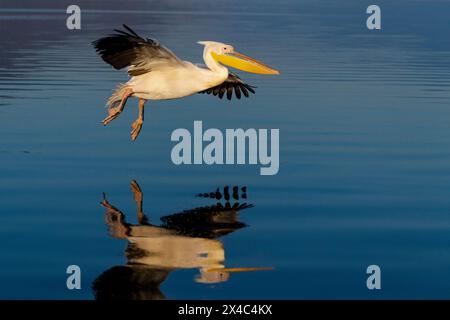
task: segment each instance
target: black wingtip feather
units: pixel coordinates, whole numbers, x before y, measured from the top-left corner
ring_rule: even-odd
[[[140,38],[140,36],[133,30],[125,24],[123,24],[123,27],[133,35],[138,38]]]
[[[227,99],[230,100],[231,100],[233,92],[233,86],[230,84],[228,84],[227,87]]]
[[[255,94],[255,90],[252,88],[256,88],[257,87],[248,86],[250,85],[245,85],[245,86],[251,93]]]
[[[241,99],[241,91],[239,86],[236,86],[235,89],[235,94],[237,98],[237,99]]]
[[[244,95],[244,96],[248,98],[249,96],[249,95],[248,91],[245,86],[242,86],[241,89]]]
[[[226,89],[223,87],[221,87],[219,91],[219,98],[222,99],[225,93]]]
[[[247,99],[249,96],[249,92],[255,95],[255,89],[254,91],[255,86],[251,86],[245,83],[235,74],[230,72],[228,78],[222,83],[214,87],[203,90],[198,93],[203,93],[212,94],[217,97],[221,99],[225,96],[225,92],[228,100],[231,100],[233,96],[233,91],[236,99],[241,99],[242,93]]]

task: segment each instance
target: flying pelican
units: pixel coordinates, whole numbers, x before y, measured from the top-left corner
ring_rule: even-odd
[[[116,29],[114,34],[98,39],[92,43],[96,50],[103,60],[118,70],[127,67],[128,74],[132,77],[127,83],[119,85],[107,102],[108,110],[108,116],[102,121],[105,126],[119,116],[123,110],[129,97],[137,97],[139,101],[139,117],[132,123],[131,139],[135,141],[141,130],[144,120],[144,105],[147,100],[163,100],[180,98],[197,93],[203,93],[212,94],[222,99],[225,93],[230,101],[234,91],[237,98],[241,99],[241,91],[247,98],[250,92],[255,93],[253,87],[245,83],[235,74],[229,71],[224,65],[230,66],[247,72],[261,74],[279,74],[279,71],[275,70],[260,62],[235,51],[233,46],[218,42],[208,41],[198,41],[199,44],[204,45],[203,58],[206,65],[196,65],[190,62],[180,60],[175,54],[155,40],[142,38],[128,26],[124,25],[125,31]]]

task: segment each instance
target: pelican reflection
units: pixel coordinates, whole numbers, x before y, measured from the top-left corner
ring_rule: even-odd
[[[197,283],[217,283],[227,281],[233,272],[254,271],[268,268],[245,268],[239,267],[229,268],[225,267],[225,251],[223,243],[218,238],[247,226],[238,220],[239,212],[253,207],[252,204],[238,202],[247,199],[247,187],[224,187],[222,192],[218,189],[214,192],[196,195],[216,201],[214,205],[198,207],[161,217],[162,224],[158,226],[151,223],[143,210],[143,194],[137,182],[132,180],[131,187],[137,207],[137,216],[138,224],[131,224],[126,221],[125,214],[108,202],[105,195],[102,204],[106,211],[106,221],[110,235],[118,239],[126,239],[128,243],[125,253],[128,262],[123,266],[116,266],[107,270],[96,279],[93,284],[93,289],[97,299],[161,299],[165,298],[159,287],[171,271],[178,269],[198,269],[200,273],[194,278]]]

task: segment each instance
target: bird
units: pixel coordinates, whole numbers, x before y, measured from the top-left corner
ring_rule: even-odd
[[[117,70],[126,68],[130,78],[125,84],[119,84],[107,102],[108,115],[102,122],[105,126],[118,117],[124,109],[127,99],[131,97],[138,98],[139,116],[132,124],[131,140],[135,141],[141,131],[144,121],[144,105],[149,100],[165,100],[183,98],[197,93],[210,94],[217,96],[221,99],[226,95],[230,101],[234,93],[239,100],[243,94],[247,98],[250,93],[255,94],[255,87],[246,83],[236,74],[228,70],[227,66],[251,73],[275,75],[281,73],[277,70],[272,68],[259,61],[237,52],[231,45],[213,41],[198,41],[199,44],[204,46],[203,53],[204,64],[197,64],[181,60],[169,49],[162,45],[155,39],[141,37],[128,26],[123,24],[124,30],[114,29],[115,33],[91,42],[95,50],[103,60]]]

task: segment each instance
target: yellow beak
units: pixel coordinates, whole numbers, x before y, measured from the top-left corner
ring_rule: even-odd
[[[220,55],[212,52],[212,56],[216,61],[231,67],[244,71],[252,73],[261,74],[280,74],[279,70],[273,69],[259,61],[256,60],[237,52],[222,54]]]

